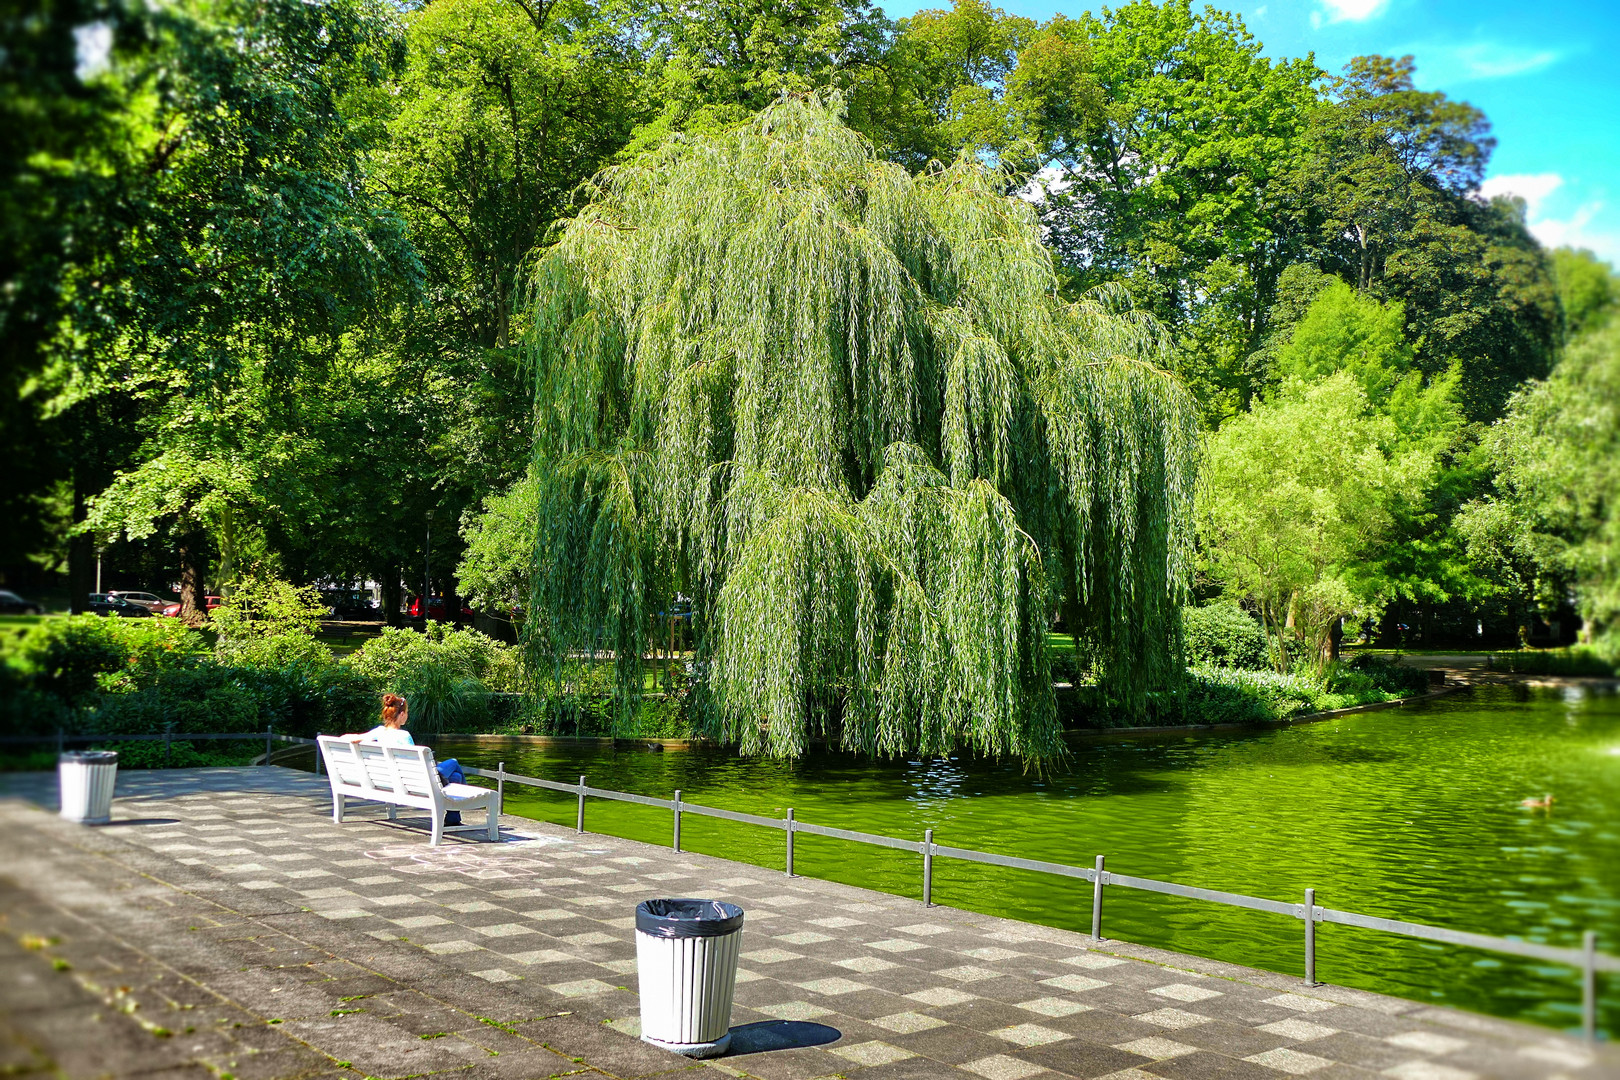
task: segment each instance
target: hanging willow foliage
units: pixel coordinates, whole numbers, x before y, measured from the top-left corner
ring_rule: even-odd
[[[693,597],[698,703],[711,730],[747,753],[800,754],[813,733],[863,752],[942,754],[959,747],[1038,762],[1061,753],[1047,654],[1046,629],[1059,606],[1115,699],[1140,702],[1148,686],[1178,670],[1179,607],[1188,570],[1196,424],[1189,396],[1160,365],[1166,347],[1153,325],[1108,292],[1064,305],[1032,208],[1001,193],[1004,177],[969,159],[915,176],[877,159],[870,145],[842,123],[839,100],[785,99],[732,133],[669,146],[603,172],[588,187],[589,200],[536,266],[528,312],[537,412],[536,456],[540,514],[530,656],[561,675],[567,658],[614,656],[621,717],[638,703],[648,633],[677,590]]]

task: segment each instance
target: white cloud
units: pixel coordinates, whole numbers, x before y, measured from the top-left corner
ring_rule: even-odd
[[[1330,22],[1358,22],[1367,20],[1379,14],[1387,4],[1388,0],[1318,0],[1322,8],[1326,13]],[[1313,23],[1319,25],[1319,16],[1313,16]]]
[[[1496,43],[1479,43],[1454,48],[1453,54],[1466,77],[1476,79],[1492,79],[1509,77],[1531,73],[1551,65],[1559,59],[1561,54],[1553,49],[1522,48]]]
[[[1582,202],[1566,215],[1554,216],[1546,213],[1547,203],[1554,193],[1565,186],[1564,178],[1556,173],[1512,174],[1492,177],[1483,182],[1477,195],[1485,200],[1499,196],[1512,196],[1525,200],[1528,229],[1546,248],[1569,247],[1590,249],[1603,258],[1620,265],[1620,233],[1615,232],[1603,213],[1606,204],[1597,198]]]
[[[1538,217],[1545,200],[1564,183],[1563,177],[1556,173],[1540,173],[1536,174],[1509,174],[1488,178],[1480,185],[1479,194],[1485,201],[1500,196],[1517,196],[1526,202],[1528,215],[1532,220]]]

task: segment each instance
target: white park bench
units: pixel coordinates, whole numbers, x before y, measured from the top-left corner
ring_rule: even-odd
[[[405,806],[429,811],[432,823],[431,845],[439,845],[445,832],[486,831],[488,841],[499,840],[497,792],[465,784],[441,784],[431,750],[425,746],[395,747],[322,735],[318,741],[332,788],[334,823],[343,823],[346,799],[380,802],[387,806],[389,820],[395,820],[398,807]],[[488,810],[486,825],[444,826],[445,811],[469,811],[481,808]]]

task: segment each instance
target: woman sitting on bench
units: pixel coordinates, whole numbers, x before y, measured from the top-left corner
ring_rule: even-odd
[[[382,699],[382,723],[366,732],[346,734],[341,738],[353,742],[371,742],[386,746],[411,747],[416,745],[406,727],[408,720],[408,702],[403,696],[387,692]],[[465,783],[465,776],[456,758],[436,763],[441,784]],[[460,811],[446,811],[444,825],[457,826],[461,824]]]

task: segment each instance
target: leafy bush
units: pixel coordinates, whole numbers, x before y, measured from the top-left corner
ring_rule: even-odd
[[[486,689],[499,692],[517,692],[523,689],[524,682],[520,656],[516,650],[473,629],[459,629],[431,621],[423,632],[399,628],[384,628],[379,636],[368,641],[347,660],[350,665],[385,689],[392,689],[411,670],[442,666],[452,677],[476,680]]]
[[[1235,668],[1260,669],[1267,666],[1267,640],[1263,629],[1254,618],[1233,603],[1218,603],[1203,607],[1183,607],[1182,624],[1188,666],[1210,665]]]
[[[239,645],[256,639],[293,636],[314,637],[326,608],[314,586],[301,587],[273,577],[255,575],[244,578],[232,586],[229,596],[210,616],[210,623],[219,636],[219,647],[226,656]]]

